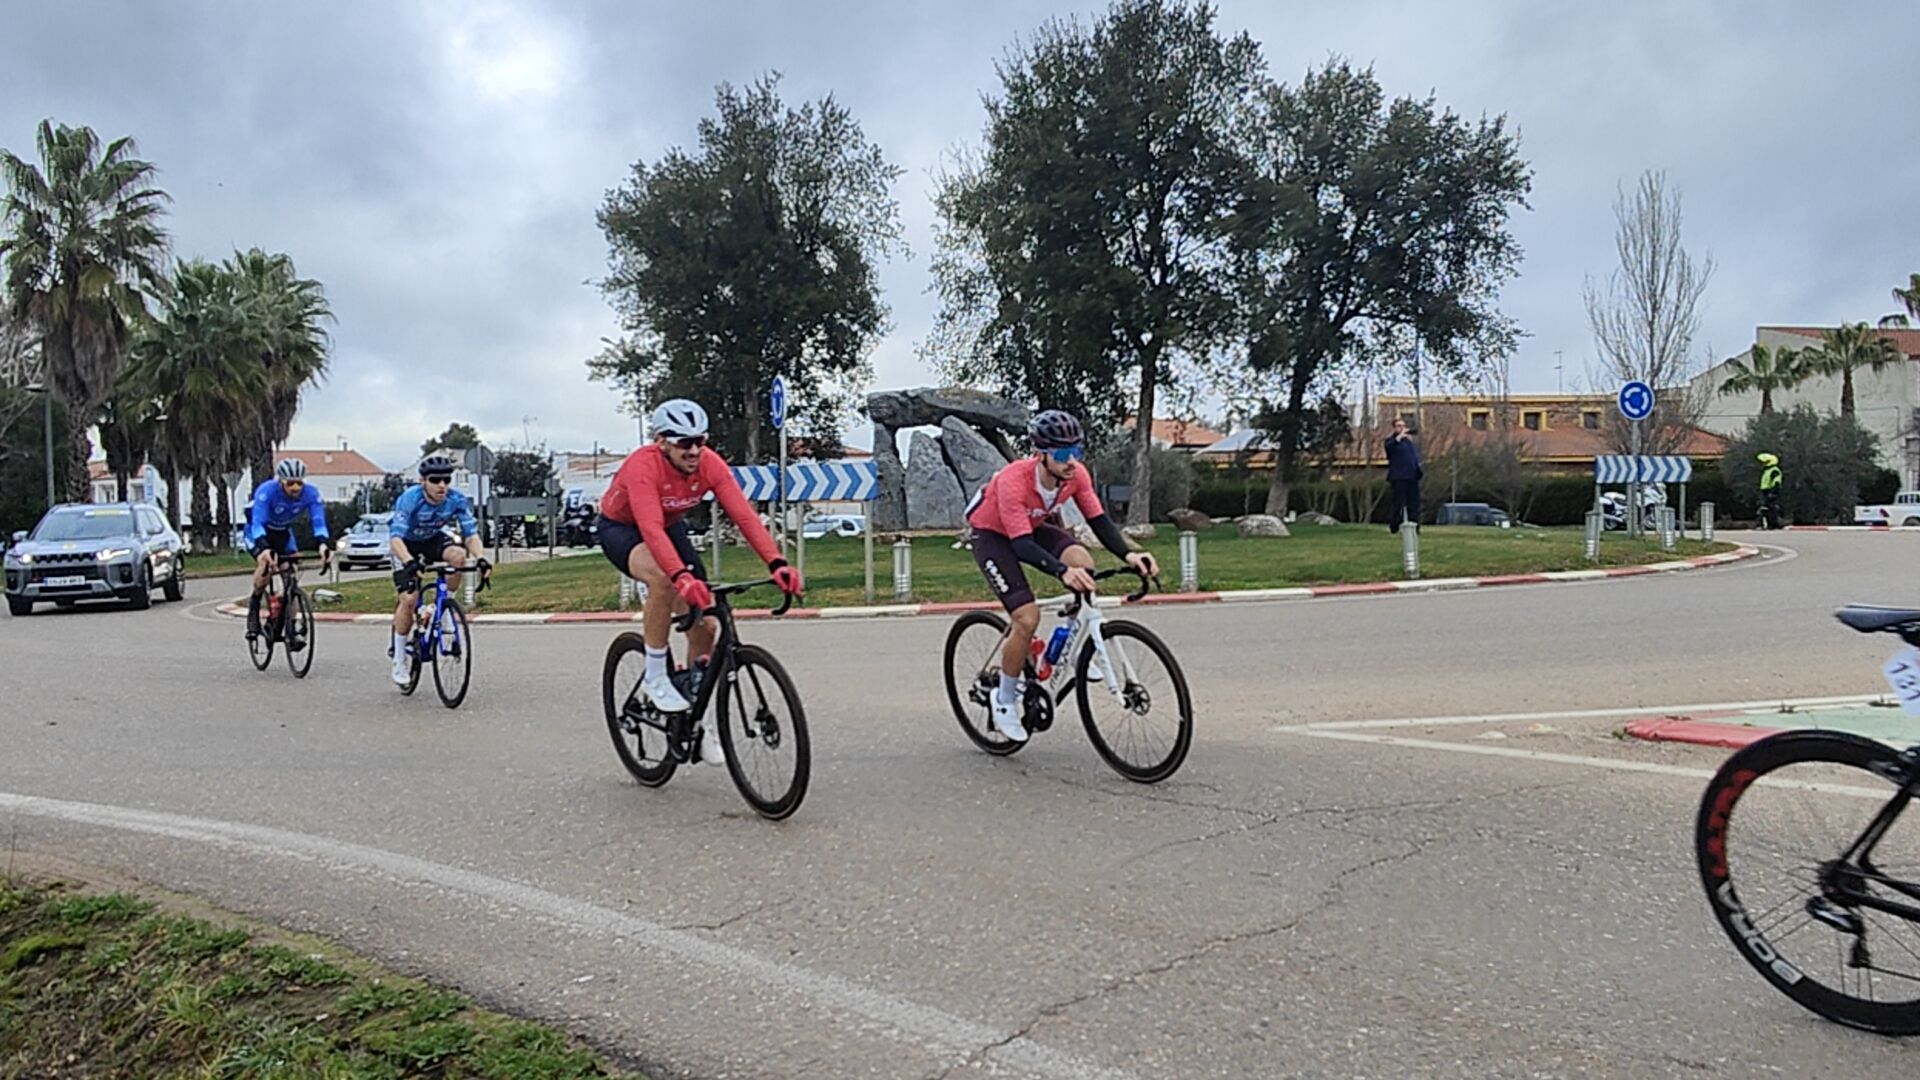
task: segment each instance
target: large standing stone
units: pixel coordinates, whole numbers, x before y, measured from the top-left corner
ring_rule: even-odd
[[[948,416],[941,421],[940,445],[961,486],[964,500],[970,501],[995,473],[1009,461],[970,425],[956,417]]]
[[[904,530],[907,526],[905,469],[898,454],[893,430],[877,423],[874,427],[873,451],[877,472],[878,487],[874,499],[872,528],[876,530]]]
[[[912,404],[913,423],[917,425],[936,424],[948,416],[954,416],[973,424],[1024,434],[1028,423],[1029,411],[1025,406],[985,392],[964,387],[915,388],[904,393]]]
[[[960,527],[965,502],[958,479],[947,465],[939,441],[924,432],[914,432],[906,465],[906,495],[908,527],[912,529],[947,529]]]
[[[868,416],[877,424],[896,429],[901,427],[914,426],[913,407],[907,391],[887,391],[870,394],[866,400]]]

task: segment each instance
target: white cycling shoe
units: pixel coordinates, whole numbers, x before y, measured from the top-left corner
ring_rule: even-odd
[[[673,684],[669,675],[663,673],[656,677],[643,678],[641,688],[644,695],[659,711],[671,713],[687,711],[690,707],[689,703],[677,688]]]
[[[1020,706],[1018,702],[1003,702],[996,694],[992,703],[992,724],[1006,738],[1015,742],[1026,742],[1030,737],[1022,722]]]

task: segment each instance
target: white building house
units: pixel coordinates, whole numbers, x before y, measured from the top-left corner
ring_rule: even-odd
[[[1883,329],[1878,332],[1893,344],[1904,360],[1878,371],[1859,369],[1853,375],[1857,421],[1879,439],[1883,464],[1901,473],[1905,486],[1920,486],[1920,329]],[[1722,396],[1720,390],[1729,377],[1731,361],[1751,364],[1751,349],[1696,376],[1691,385],[1706,396],[1706,413],[1699,426],[1722,436],[1737,435],[1759,411],[1760,395],[1756,392]],[[1784,411],[1804,403],[1823,413],[1838,412],[1841,396],[1841,378],[1818,374],[1787,390],[1772,393],[1773,408]],[[1824,331],[1832,328],[1795,326],[1758,326],[1754,341],[1773,350],[1819,348]]]

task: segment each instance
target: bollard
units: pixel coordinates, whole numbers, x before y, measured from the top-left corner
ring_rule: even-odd
[[[1179,549],[1181,566],[1180,581],[1180,589],[1184,592],[1198,592],[1197,543],[1197,533],[1185,530],[1179,534]]]
[[[894,594],[896,599],[905,599],[911,595],[912,553],[911,539],[903,537],[896,541],[893,547],[894,575]]]
[[[1603,514],[1599,511],[1588,511],[1586,515],[1585,542],[1584,555],[1587,561],[1597,561],[1599,557],[1600,538],[1603,526]]]
[[[1658,518],[1662,546],[1664,550],[1671,551],[1676,550],[1677,542],[1676,517],[1674,508],[1664,506],[1659,509]]]
[[[634,581],[624,574],[620,574],[618,607],[622,611],[630,610],[634,591]]]
[[[1709,542],[1714,541],[1716,505],[1713,501],[1699,503],[1700,526],[1703,540]]]
[[[476,592],[477,570],[461,574],[463,586],[464,605],[470,612],[474,607]]]
[[[711,580],[721,581],[721,560],[722,538],[716,514],[714,519],[708,530],[711,544],[711,563],[709,574]]]
[[[1403,560],[1406,579],[1413,580],[1419,578],[1419,534],[1417,522],[1404,522],[1400,531],[1403,545]]]

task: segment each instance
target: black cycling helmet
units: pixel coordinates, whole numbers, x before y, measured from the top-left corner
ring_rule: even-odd
[[[1037,450],[1058,449],[1080,445],[1083,441],[1083,433],[1080,423],[1071,415],[1061,410],[1044,410],[1033,417],[1029,425],[1029,434],[1032,445]]]
[[[451,476],[456,468],[454,461],[449,456],[439,453],[434,453],[421,460],[418,467],[418,472],[421,477],[436,476]]]

